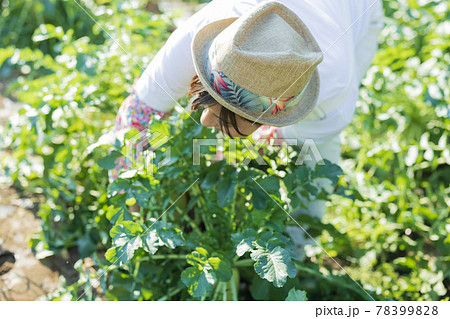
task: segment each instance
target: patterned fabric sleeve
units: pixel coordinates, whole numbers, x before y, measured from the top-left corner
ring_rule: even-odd
[[[281,139],[283,138],[279,127],[270,126],[266,125],[261,125],[261,127],[255,132],[253,136],[254,138],[265,139],[269,140],[272,139]]]
[[[134,128],[141,132],[146,129],[153,120],[159,120],[167,118],[171,112],[164,112],[156,110],[142,102],[136,94],[135,86],[138,79],[136,79],[133,86],[131,94],[124,100],[117,114],[116,118],[115,129],[116,133]],[[121,170],[129,168],[130,163],[126,163],[124,158],[121,157],[116,160],[116,167],[110,171],[110,176],[112,180],[116,180]],[[139,148],[133,148],[136,150],[135,157],[139,157]]]

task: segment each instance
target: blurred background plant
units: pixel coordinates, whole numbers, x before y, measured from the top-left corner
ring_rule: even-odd
[[[31,237],[30,243],[39,259],[74,248],[81,261],[76,265],[81,277],[76,283],[62,283],[61,289],[48,298],[78,299],[87,282],[107,268],[109,264],[103,256],[113,243],[110,236],[112,211],[106,170],[97,164],[105,162],[107,152],[86,152],[89,147],[112,128],[117,109],[130,91],[132,84],[175,28],[173,20],[166,15],[157,13],[163,5],[153,1],[92,0],[88,1],[58,0],[2,0],[1,5],[0,80],[8,97],[26,104],[10,121],[7,127],[0,127],[0,148],[6,151],[1,159],[0,174],[12,186],[40,199],[38,216],[42,219],[42,231]],[[385,26],[380,35],[380,49],[361,86],[357,111],[352,123],[342,135],[344,160],[341,166],[345,174],[340,180],[339,194],[332,196],[324,221],[299,220],[309,225],[313,234],[321,235],[321,245],[376,299],[415,300],[437,300],[450,298],[450,219],[449,215],[450,155],[448,144],[449,119],[450,9],[447,1],[407,0],[390,1],[384,0]],[[305,290],[309,300],[366,299],[366,295],[317,247],[307,247],[308,260],[297,265],[297,277],[281,289],[262,280],[253,283],[241,299],[284,299],[291,287]],[[82,298],[137,299],[191,299],[179,278],[164,278],[174,283],[170,291],[141,289],[135,294],[136,280],[128,273],[133,270],[140,279],[157,278],[158,268],[148,265],[140,270],[119,267],[111,271],[100,283],[97,294],[88,291]],[[86,257],[93,261],[93,265],[85,266]]]

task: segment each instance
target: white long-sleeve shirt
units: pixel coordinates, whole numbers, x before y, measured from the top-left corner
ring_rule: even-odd
[[[382,26],[382,7],[381,0],[278,0],[297,14],[313,34],[324,55],[324,59],[318,66],[320,81],[320,91],[316,107],[306,118],[294,124],[280,128],[283,138],[297,138],[300,142],[312,138],[316,144],[325,143],[338,135],[351,122],[359,94],[359,85],[376,52],[378,33]],[[137,95],[146,104],[159,111],[169,111],[176,105],[176,101],[187,94],[190,82],[195,73],[191,51],[191,43],[198,30],[212,22],[231,17],[237,17],[264,1],[260,0],[213,0],[176,29],[143,73],[136,86]]]

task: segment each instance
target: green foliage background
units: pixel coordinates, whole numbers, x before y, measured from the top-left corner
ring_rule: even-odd
[[[250,187],[251,178],[271,179],[275,186],[278,172],[293,169],[282,165],[274,149],[264,148],[266,159],[273,162],[273,171],[262,170],[252,163],[250,169],[208,166],[181,177],[178,170],[160,170],[156,177],[131,172],[115,184],[109,184],[106,170],[111,164],[110,145],[94,145],[113,125],[117,109],[130,91],[131,85],[174,29],[171,18],[143,11],[144,1],[95,0],[83,2],[84,11],[73,1],[58,0],[34,1],[5,1],[1,1],[0,77],[9,86],[4,94],[27,104],[0,134],[0,147],[8,152],[1,159],[0,174],[27,194],[39,197],[43,231],[29,239],[38,257],[43,258],[76,246],[80,259],[76,266],[81,276],[76,283],[62,283],[60,290],[51,295],[50,299],[173,300],[202,299],[281,300],[306,293],[309,300],[365,300],[369,298],[321,249],[307,248],[308,260],[300,262],[289,259],[290,241],[282,235],[285,224],[292,223],[275,203],[268,200],[262,207],[258,204],[265,195]],[[302,218],[297,221],[309,226],[312,234],[320,235],[320,243],[375,300],[437,300],[450,298],[450,219],[449,215],[450,153],[448,145],[449,117],[449,6],[447,1],[383,1],[386,25],[380,35],[380,49],[364,80],[354,121],[343,133],[343,175],[323,221]],[[267,254],[282,251],[282,263],[288,267],[277,288],[259,267]],[[195,131],[185,116],[174,111],[172,126],[154,127],[160,130],[205,137],[212,136],[209,130]],[[205,182],[168,211],[167,218],[154,224],[154,219],[196,179],[192,176],[201,176]],[[316,169],[294,173],[299,177],[307,175],[302,186],[286,181],[286,190],[302,189],[319,174]],[[171,141],[180,160],[190,160],[189,145],[180,138]],[[128,211],[127,200],[136,200],[143,208],[137,215]],[[136,243],[137,235],[150,225],[155,226],[143,238],[149,240]],[[218,186],[207,182],[219,179],[212,172],[228,176]],[[272,187],[271,197],[282,202],[278,187]],[[116,41],[112,39],[86,15],[91,14]],[[121,261],[109,267],[119,257],[117,251],[126,251]],[[182,213],[193,208],[200,213],[190,216]],[[332,179],[340,172],[337,168],[326,176]],[[86,267],[86,257],[92,259],[94,266]],[[98,284],[96,279],[107,270]],[[216,199],[202,202],[201,198]]]

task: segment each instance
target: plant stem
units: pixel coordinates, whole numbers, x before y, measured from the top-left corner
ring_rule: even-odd
[[[226,283],[223,283],[223,301],[227,301],[227,287]]]
[[[183,289],[179,288],[177,288],[175,289],[170,292],[165,296],[157,300],[159,301],[163,301],[167,300],[171,297],[175,295],[181,291]]]
[[[194,195],[197,195],[198,197],[199,207],[204,208],[206,208],[206,203],[204,200],[204,198],[201,190],[199,185],[196,184],[192,186],[192,187]],[[201,217],[206,229],[208,232],[212,232],[212,228],[210,224],[207,221],[203,213],[200,214],[200,218]]]
[[[162,255],[152,256],[151,260],[152,259],[156,260],[163,259],[185,259],[186,257],[186,255],[168,254],[170,255]]]
[[[213,297],[212,300],[215,301],[217,300],[218,295],[222,282],[220,282],[216,284]]]
[[[251,259],[242,259],[244,260],[239,260],[234,263],[234,266],[237,267],[248,267],[253,265],[254,263],[255,262]]]
[[[135,265],[134,271],[133,273],[133,277],[136,279],[138,275],[140,266],[140,261],[137,261]]]
[[[230,281],[230,285],[232,296],[233,301],[238,301],[237,292],[237,288],[235,284],[235,275],[233,272],[233,275]]]

